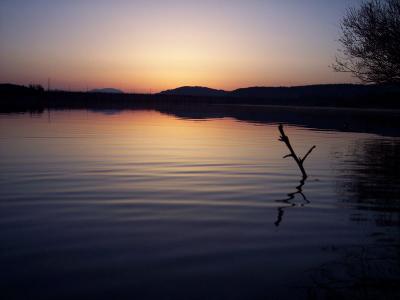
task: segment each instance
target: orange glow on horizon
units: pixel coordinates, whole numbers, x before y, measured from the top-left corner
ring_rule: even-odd
[[[314,13],[328,13],[334,9],[335,14],[316,18],[308,8],[322,9],[311,5],[306,9],[301,3],[291,4],[275,1],[142,1],[96,1],[96,7],[89,3],[45,1],[41,4],[0,3],[0,12],[2,43],[0,50],[0,81],[21,84],[37,83],[47,86],[48,77],[54,89],[81,90],[110,87],[120,89],[126,92],[149,93],[184,86],[201,86],[229,90],[252,86],[285,86],[327,83],[339,83],[355,81],[348,75],[336,73],[328,67],[333,62],[336,49],[335,36],[337,29],[333,27],[344,4],[328,4],[325,11],[315,11]]]

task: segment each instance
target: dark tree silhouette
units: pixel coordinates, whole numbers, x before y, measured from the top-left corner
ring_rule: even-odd
[[[42,85],[38,84],[31,84],[27,87],[33,91],[38,92],[44,92],[44,89]]]
[[[343,19],[341,25],[342,34],[339,40],[341,44],[342,48],[336,58],[336,62],[333,66],[334,70],[341,72],[347,72],[351,73],[365,83],[400,83],[400,0],[369,0],[362,3],[359,8],[350,8]]]

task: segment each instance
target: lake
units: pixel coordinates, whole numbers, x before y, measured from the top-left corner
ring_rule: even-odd
[[[366,127],[352,125],[352,114],[347,114],[348,122],[336,117],[334,129],[328,127],[329,121],[315,123],[292,121],[302,119],[302,112],[296,112],[293,118],[284,118],[285,130],[298,154],[303,156],[313,144],[317,147],[304,163],[309,177],[299,189],[301,174],[292,158],[282,159],[289,151],[278,139],[279,112],[272,110],[270,122],[251,117],[260,113],[248,113],[243,118],[229,114],[186,114],[184,108],[178,112],[167,110],[91,110],[47,111],[35,114],[0,114],[0,286],[3,299],[335,299],[396,299],[400,294],[400,131],[389,124],[381,130],[363,117]]]

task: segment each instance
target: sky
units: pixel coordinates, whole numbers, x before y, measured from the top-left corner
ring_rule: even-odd
[[[81,90],[108,87],[118,88],[128,92],[154,92],[186,85],[205,86],[228,90],[251,86],[288,86],[327,83],[356,82],[349,74],[335,73],[331,67],[339,47],[340,21],[348,8],[360,4],[359,0],[157,0],[0,0],[0,82],[22,84],[39,83],[46,87],[49,79],[52,89]]]

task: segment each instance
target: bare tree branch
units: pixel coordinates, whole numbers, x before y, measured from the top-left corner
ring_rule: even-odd
[[[283,158],[293,157],[299,168],[302,173],[303,177],[304,181],[308,176],[304,168],[303,164],[306,159],[316,147],[317,146],[313,146],[307,153],[302,160],[299,156],[297,156],[293,148],[287,135],[285,134],[284,129],[282,123],[278,128],[280,132],[281,136],[280,135],[279,141],[285,143],[290,152],[291,153],[287,155]]]
[[[314,144],[314,146],[310,148],[310,149],[307,153],[303,158],[302,160],[301,158],[301,161],[303,164],[306,159],[316,147]]]
[[[342,34],[339,40],[342,47],[340,54],[336,56],[336,61],[332,66],[335,71],[351,73],[360,80],[365,83],[400,83],[400,0],[365,0],[359,8],[350,8],[343,19],[341,25],[341,30]]]

